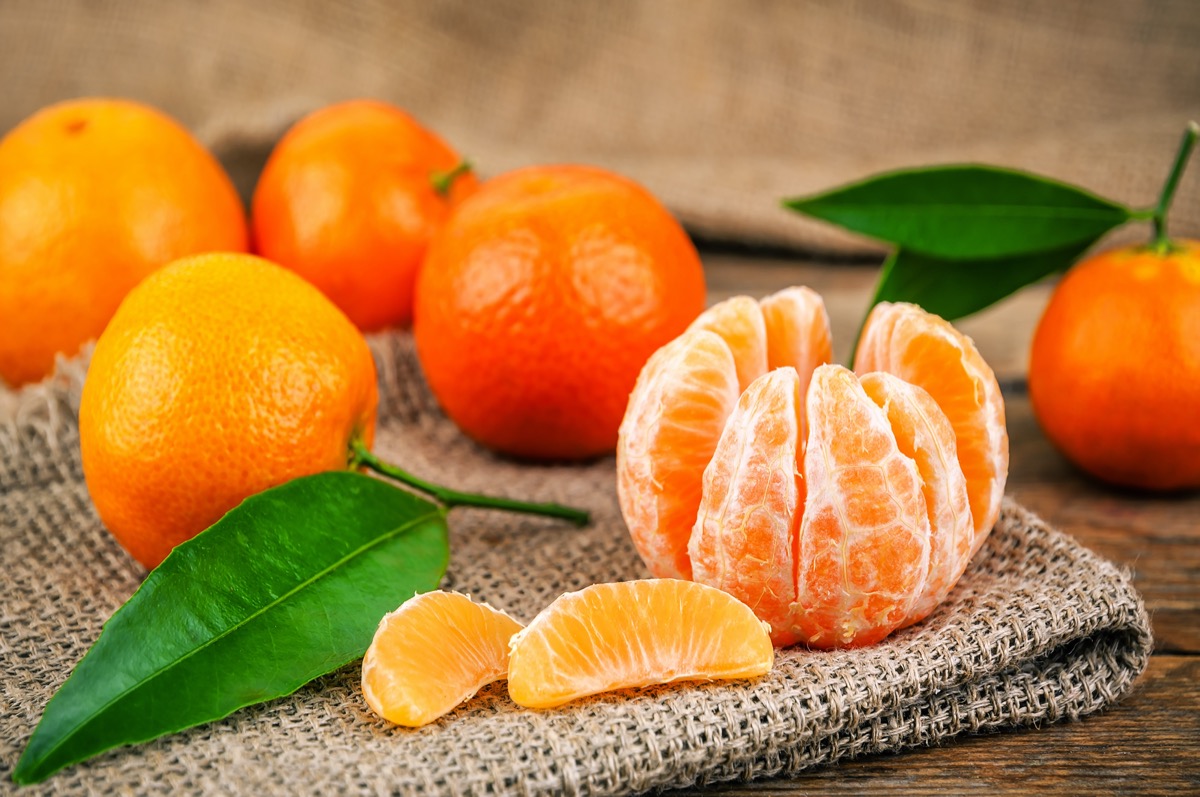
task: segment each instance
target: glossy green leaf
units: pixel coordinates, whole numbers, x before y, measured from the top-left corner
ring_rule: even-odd
[[[910,251],[945,259],[986,259],[1015,256],[1062,249],[1094,240],[1116,226],[1138,215],[1126,207],[1070,185],[1018,171],[978,165],[956,165],[890,172],[816,195],[785,200],[785,206],[867,236],[890,242]]]
[[[353,472],[332,472],[298,479],[250,498],[194,539],[177,547],[105,625],[99,639],[49,703],[14,772],[17,783],[38,782],[63,767],[119,745],[140,742],[225,716],[239,708],[291,693],[304,684],[363,655],[382,616],[415,593],[436,588],[449,560],[444,510],[393,485]]]
[[[1023,256],[983,260],[947,260],[932,257],[899,248],[885,262],[873,301],[912,302],[948,320],[958,319],[988,307],[1024,287],[1067,268],[1079,258],[1095,241],[1091,240],[1065,248]]]

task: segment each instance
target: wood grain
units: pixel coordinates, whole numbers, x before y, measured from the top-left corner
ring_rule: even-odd
[[[1166,496],[1123,490],[1099,483],[1078,471],[1053,448],[1038,426],[1023,385],[1033,332],[1053,286],[1044,284],[1028,288],[996,306],[955,324],[972,336],[1004,385],[1011,454],[1008,494],[1098,554],[1130,569],[1151,613],[1157,652],[1131,697],[1102,715],[1045,728],[957,739],[943,747],[861,759],[790,778],[705,790],[726,795],[892,794],[917,795],[1065,794],[1200,794],[1200,578],[1200,492]],[[792,284],[806,284],[824,295],[834,331],[836,360],[846,363],[854,335],[867,306],[878,272],[878,266],[815,263],[732,254],[705,255],[711,302],[739,293],[760,297]]]
[[[1196,754],[1200,730],[1200,659],[1190,656],[1156,655],[1133,695],[1106,713],[1075,722],[999,734],[964,737],[937,748],[917,749],[893,755],[874,756],[827,767],[786,780],[775,779],[710,789],[705,792],[726,795],[847,795],[851,794],[960,795],[1031,794],[1097,795],[1102,794],[1155,795],[1200,794],[1200,758]]]

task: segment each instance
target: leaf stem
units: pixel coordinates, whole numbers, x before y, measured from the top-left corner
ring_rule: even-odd
[[[1191,120],[1186,127],[1176,157],[1153,214],[1154,232],[1153,248],[1163,254],[1171,248],[1167,232],[1167,214],[1182,174],[1200,133],[1200,124]]]
[[[352,469],[362,466],[431,496],[448,508],[467,506],[496,509],[565,519],[577,526],[585,526],[589,521],[589,515],[586,511],[554,503],[536,503],[479,494],[461,492],[431,483],[381,460],[370,451],[360,439],[352,441],[353,456],[351,462]]]
[[[451,169],[443,171],[436,171],[431,174],[430,180],[436,192],[443,197],[449,196],[453,184],[456,179],[473,168],[473,164],[468,159],[463,159]]]

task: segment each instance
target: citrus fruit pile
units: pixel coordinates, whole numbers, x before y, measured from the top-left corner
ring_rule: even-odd
[[[419,594],[383,618],[363,661],[362,686],[365,699],[374,712],[395,724],[418,727],[443,716],[487,684],[507,678],[510,698],[520,706],[545,709],[604,692],[689,680],[723,680],[759,677],[771,669],[775,655],[765,625],[743,604],[727,594],[700,584],[672,578],[595,585],[559,597],[526,627],[499,610],[449,591]]]
[[[0,314],[11,328],[0,340],[0,380],[15,387],[48,376],[59,353],[69,356],[102,332],[123,297],[146,276],[182,255],[252,250],[311,282],[363,332],[413,325],[423,369],[443,410],[469,437],[500,453],[536,459],[588,458],[612,452],[627,397],[647,356],[686,327],[705,305],[705,281],[699,258],[684,229],[650,193],[629,179],[595,167],[530,166],[481,183],[453,147],[399,108],[374,100],[352,100],[320,109],[297,122],[274,147],[253,193],[249,242],[246,218],[235,190],[217,161],[178,124],[154,109],[130,101],[84,99],[47,108],[15,128],[0,144]]]
[[[877,304],[866,322],[856,356],[857,373],[830,363],[829,323],[821,298],[810,290],[793,288],[758,302],[741,296],[709,308],[684,334],[653,354],[640,374],[621,427],[617,463],[620,504],[635,545],[653,576],[694,579],[739,597],[770,625],[774,644],[833,648],[868,644],[926,617],[947,595],[997,519],[1007,474],[1008,448],[1003,402],[996,378],[971,341],[946,322],[910,304]]]

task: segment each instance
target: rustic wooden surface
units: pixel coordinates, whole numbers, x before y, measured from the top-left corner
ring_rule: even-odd
[[[794,779],[766,781],[708,790],[725,795],[886,794],[890,795],[1063,794],[1200,794],[1200,575],[1200,494],[1157,496],[1114,489],[1087,479],[1060,456],[1041,433],[1030,407],[1024,383],[1033,331],[1052,287],[1043,285],[1030,288],[990,309],[957,324],[972,337],[995,369],[1005,391],[1011,449],[1009,494],[1089,548],[1130,569],[1151,613],[1157,648],[1149,668],[1129,698],[1103,715],[1038,729],[956,739],[942,747],[865,758],[813,771]],[[879,269],[870,265],[834,265],[748,255],[710,254],[705,257],[712,301],[741,293],[758,297],[792,284],[808,284],[824,296],[834,329],[836,359],[844,363]]]

